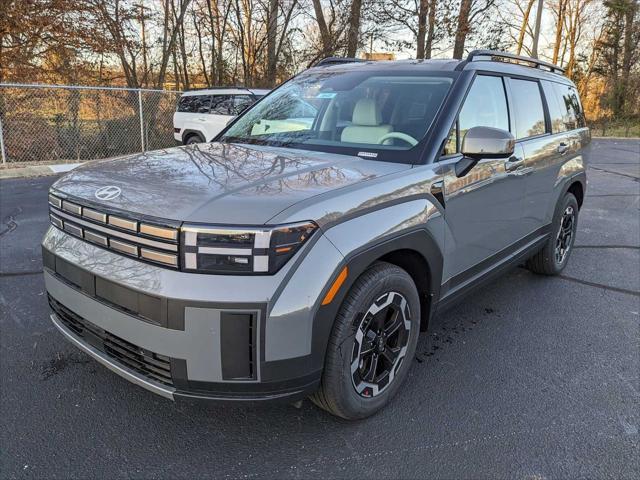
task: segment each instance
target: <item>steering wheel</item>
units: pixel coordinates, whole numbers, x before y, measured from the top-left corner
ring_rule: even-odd
[[[378,144],[383,144],[386,140],[393,139],[398,139],[403,141],[411,145],[411,146],[415,146],[419,141],[407,134],[400,132],[389,132],[378,139]]]

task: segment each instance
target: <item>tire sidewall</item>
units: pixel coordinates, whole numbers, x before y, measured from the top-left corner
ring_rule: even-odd
[[[379,274],[367,280],[368,288],[355,301],[352,308],[348,308],[340,312],[340,321],[347,323],[341,326],[341,336],[340,367],[341,373],[338,377],[340,382],[337,386],[340,392],[339,399],[341,406],[341,410],[347,411],[352,418],[364,418],[376,412],[384,406],[397,392],[406,378],[414,356],[419,334],[420,314],[420,304],[418,292],[410,276],[404,270],[386,263],[394,269],[380,270]],[[403,295],[408,302],[411,318],[411,324],[406,354],[392,382],[384,390],[374,397],[366,398],[357,393],[352,381],[351,370],[351,361],[356,332],[359,327],[361,317],[377,299],[386,293],[395,291]]]
[[[203,143],[205,141],[197,134],[195,134],[188,137],[185,143],[185,145],[190,145],[199,143]]]
[[[558,207],[554,216],[553,228],[548,247],[547,255],[548,255],[555,271],[555,273],[560,273],[567,265],[572,253],[576,237],[579,211],[578,203],[575,197],[571,192],[566,192],[561,202],[558,203]],[[555,255],[556,241],[559,229],[561,225],[563,215],[565,211],[569,206],[572,206],[574,210],[574,221],[572,238],[571,238],[569,250],[562,263],[558,264],[556,261]]]

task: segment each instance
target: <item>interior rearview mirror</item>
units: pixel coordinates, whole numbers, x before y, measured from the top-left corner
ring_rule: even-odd
[[[463,158],[456,165],[456,176],[461,177],[467,174],[480,159],[487,158],[507,158],[513,155],[515,146],[515,139],[511,133],[505,130],[490,127],[478,126],[469,129],[465,134],[462,142],[461,151]]]

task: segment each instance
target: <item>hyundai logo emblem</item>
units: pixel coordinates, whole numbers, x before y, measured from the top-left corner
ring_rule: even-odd
[[[118,197],[121,193],[121,189],[116,186],[111,185],[109,186],[105,186],[100,188],[95,191],[95,197],[100,200],[112,200]]]

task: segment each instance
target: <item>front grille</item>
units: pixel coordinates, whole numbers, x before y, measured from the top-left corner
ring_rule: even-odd
[[[149,379],[162,384],[173,387],[173,383],[171,375],[170,361],[168,357],[152,352],[137,346],[106,331],[74,313],[51,297],[49,296],[49,303],[52,309],[63,324],[77,336],[84,340],[93,347],[99,350],[121,365],[140,374]]]
[[[174,226],[164,225],[128,218],[120,215],[101,211],[50,194],[49,199],[49,210],[51,224],[57,228],[93,244],[147,262],[169,268],[179,269],[178,242],[178,228]]]

